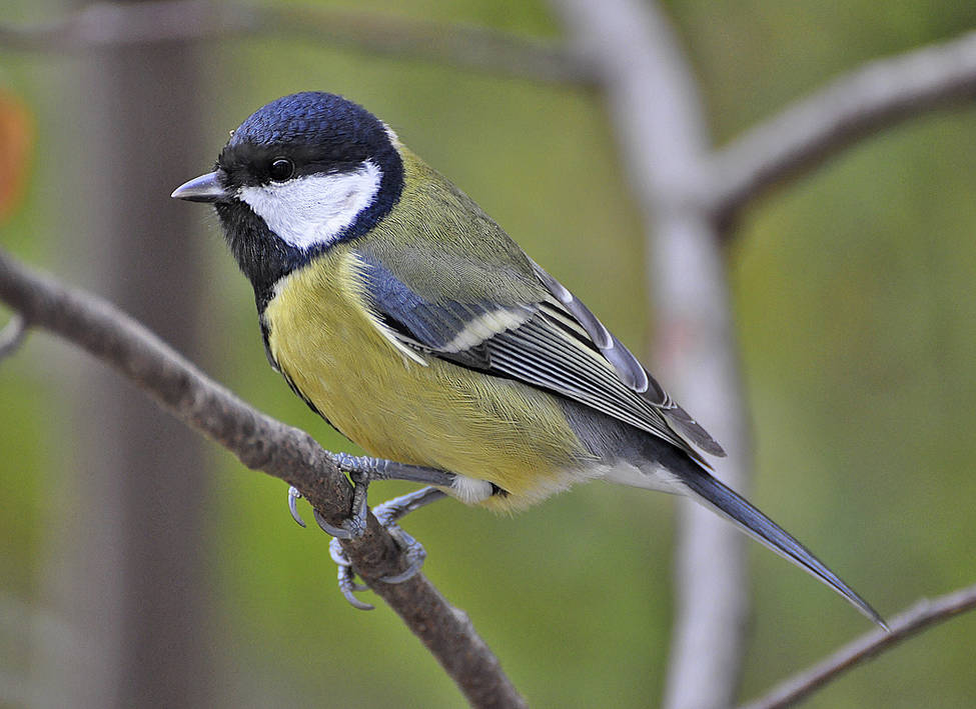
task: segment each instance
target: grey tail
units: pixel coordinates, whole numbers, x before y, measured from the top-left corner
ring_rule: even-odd
[[[799,542],[747,501],[705,471],[689,465],[678,471],[671,469],[691,491],[704,502],[731,520],[744,531],[758,541],[803,569],[842,596],[867,617],[886,631],[888,627],[880,615],[858,594]]]

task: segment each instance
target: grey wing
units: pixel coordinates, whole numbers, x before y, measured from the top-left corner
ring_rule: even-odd
[[[622,380],[631,390],[660,411],[671,425],[698,447],[708,453],[717,456],[726,456],[725,451],[718,442],[679,405],[669,395],[664,389],[647,371],[640,362],[596,317],[592,312],[567,289],[538,265],[533,262],[533,266],[538,277],[557,301],[576,323],[583,328],[589,338],[612,365]]]
[[[534,263],[535,274],[548,293],[534,303],[505,305],[490,301],[462,303],[452,301],[433,303],[423,299],[382,265],[371,261],[364,275],[371,303],[392,333],[404,344],[468,368],[521,381],[564,396],[674,444],[697,459],[702,460],[689,442],[707,453],[725,455],[720,446],[670,398],[637,360],[580,301]]]

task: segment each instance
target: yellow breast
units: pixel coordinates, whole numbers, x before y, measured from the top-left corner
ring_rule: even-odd
[[[586,451],[571,430],[556,400],[551,395],[515,381],[488,377],[431,356],[413,352],[396,343],[365,303],[360,272],[363,265],[350,245],[339,244],[311,264],[281,279],[263,315],[270,327],[269,348],[282,371],[333,425],[370,454],[407,463],[435,467],[493,483],[510,494],[492,497],[485,506],[504,509],[524,506],[543,498],[579,477],[587,459]]]

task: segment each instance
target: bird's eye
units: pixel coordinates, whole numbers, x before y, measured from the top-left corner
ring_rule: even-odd
[[[278,182],[282,182],[291,178],[294,172],[294,166],[292,162],[285,158],[276,158],[271,164],[269,168],[269,175],[272,180]]]

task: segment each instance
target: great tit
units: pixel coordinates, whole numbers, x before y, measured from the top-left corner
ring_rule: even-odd
[[[430,482],[463,502],[499,510],[522,509],[578,482],[595,479],[689,495],[834,589],[877,624],[884,622],[868,603],[789,534],[712,475],[703,454],[725,455],[718,443],[674,401],[619,340],[574,295],[532,260],[476,203],[402,144],[393,130],[359,105],[331,93],[303,92],[278,99],[257,110],[234,131],[211,172],[179,186],[173,198],[213,203],[233,255],[252,285],[268,361],[309,406],[368,453],[403,465],[403,476],[387,464],[384,475]]]

